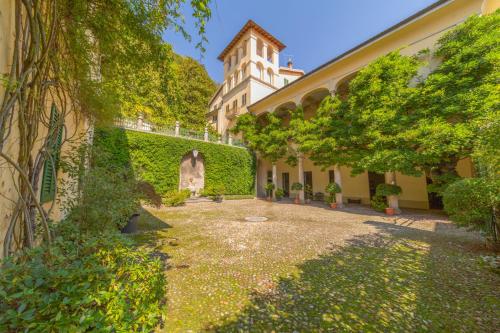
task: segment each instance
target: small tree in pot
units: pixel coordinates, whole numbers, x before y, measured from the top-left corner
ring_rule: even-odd
[[[295,201],[296,204],[300,204],[300,192],[303,188],[303,185],[301,183],[297,182],[296,182],[292,184],[291,189],[296,192]]]
[[[332,209],[336,209],[337,208],[336,195],[337,193],[341,193],[341,188],[337,183],[333,182],[328,184],[325,190],[329,195],[327,198],[327,201]]]
[[[276,188],[275,194],[276,200],[279,201],[283,198],[284,194],[284,190],[282,188],[278,188],[277,190]]]
[[[376,196],[374,197],[382,198],[386,198],[390,196],[398,196],[402,191],[401,187],[397,185],[393,184],[379,184],[376,189]],[[385,207],[385,213],[388,215],[394,215],[396,212],[394,208],[392,207]]]
[[[272,200],[272,194],[275,187],[273,183],[267,183],[265,186],[266,194],[268,202]]]

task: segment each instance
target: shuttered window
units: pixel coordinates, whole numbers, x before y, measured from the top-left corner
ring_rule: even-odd
[[[50,139],[50,153],[52,158],[46,158],[43,169],[40,199],[41,203],[46,203],[54,200],[56,187],[56,177],[59,163],[63,132],[62,128],[58,130],[55,130],[58,124],[59,116],[56,106],[53,103],[51,110],[49,128],[49,133],[53,133]]]

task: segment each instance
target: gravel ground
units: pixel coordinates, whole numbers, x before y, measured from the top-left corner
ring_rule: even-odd
[[[383,331],[387,332],[434,331],[494,332],[498,327],[498,275],[481,265],[480,256],[485,250],[478,234],[455,228],[442,214],[419,211],[405,211],[397,217],[389,217],[362,206],[352,206],[334,211],[321,204],[297,205],[290,202],[273,203],[251,199],[225,201],[221,203],[203,202],[174,208],[146,209],[141,217],[144,238],[169,256],[167,274],[169,285],[165,332],[232,331],[322,332],[335,331]],[[269,219],[264,222],[247,222],[244,217],[263,216]],[[374,308],[366,305],[377,299],[379,304]],[[397,282],[387,289],[387,283],[393,279]],[[467,267],[457,273],[457,266]],[[457,322],[456,315],[466,319]]]

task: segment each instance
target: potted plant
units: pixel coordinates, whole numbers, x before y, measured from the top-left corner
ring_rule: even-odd
[[[308,205],[310,203],[313,195],[313,190],[311,185],[307,184],[306,184],[304,188],[305,201]]]
[[[275,187],[273,183],[267,183],[265,186],[266,193],[267,197],[267,200],[270,201],[272,200],[272,194]]]
[[[277,188],[275,192],[275,196],[277,201],[281,201],[282,197],[283,199],[284,194],[284,190],[281,188]]]
[[[381,202],[380,198],[386,199],[390,197],[394,197],[399,195],[402,191],[401,187],[397,185],[393,184],[387,184],[383,183],[385,184],[379,184],[376,189],[376,194],[375,196],[379,202],[379,208],[383,208],[382,207],[380,203]],[[396,214],[396,210],[392,207],[388,207],[386,203],[385,209],[385,213],[388,215],[394,215]],[[383,200],[384,204],[386,200]]]
[[[299,194],[302,189],[303,189],[303,185],[301,183],[297,182],[296,182],[292,184],[291,189],[296,192],[295,201],[296,204],[300,204],[300,196]]]
[[[337,183],[333,182],[328,184],[325,190],[329,195],[328,198],[328,204],[329,202],[331,208],[334,209],[336,209],[338,205],[337,204],[336,199],[336,195],[337,193],[341,193],[341,188]]]

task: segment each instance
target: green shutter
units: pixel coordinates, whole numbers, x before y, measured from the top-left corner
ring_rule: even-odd
[[[42,177],[41,186],[41,190],[40,199],[41,203],[49,202],[54,200],[55,196],[56,184],[56,180],[53,174],[57,174],[60,156],[60,147],[61,149],[63,131],[62,128],[57,131],[55,140],[51,140],[53,141],[51,149],[52,159],[47,159],[45,160]],[[49,132],[53,132],[54,128],[57,124],[59,117],[56,106],[53,103],[51,110],[49,128]],[[55,162],[53,164],[52,160]]]

